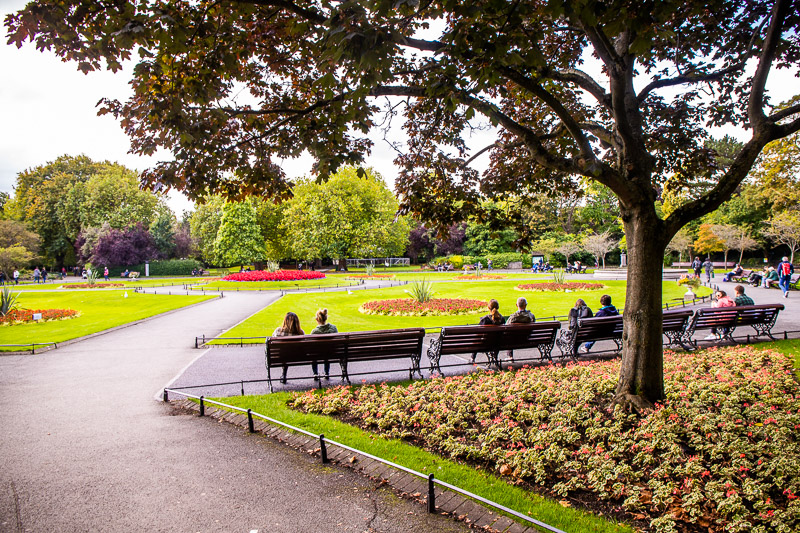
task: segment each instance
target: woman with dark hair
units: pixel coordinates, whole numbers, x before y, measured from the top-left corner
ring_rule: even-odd
[[[310,334],[325,334],[338,333],[338,330],[336,326],[327,322],[328,316],[328,311],[326,308],[320,309],[316,312],[315,319],[318,325],[312,330]],[[320,378],[318,372],[318,366],[316,362],[312,362],[312,371],[314,375],[314,380],[319,382]],[[330,363],[326,360],[324,363],[324,367],[325,379],[330,379]]]
[[[499,312],[499,302],[495,299],[491,299],[488,304],[489,313],[481,318],[478,325],[504,325],[506,319]],[[473,353],[471,359],[471,363],[474,363],[477,355],[477,353]]]
[[[292,312],[287,312],[284,319],[282,326],[275,329],[272,335],[273,337],[280,336],[284,336],[305,335],[305,333],[300,326],[299,316]],[[287,380],[286,379],[288,367],[284,365],[281,379],[281,383],[285,384]]]

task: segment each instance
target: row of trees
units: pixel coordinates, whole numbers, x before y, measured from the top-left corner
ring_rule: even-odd
[[[116,163],[96,162],[85,156],[74,157],[65,155],[52,162],[18,173],[13,197],[4,199],[0,229],[0,267],[7,271],[17,265],[22,266],[35,263],[57,268],[90,262],[97,265],[131,265],[147,260],[186,257],[193,254],[193,243],[187,223],[179,223],[160,195],[140,189],[138,173]]]
[[[218,195],[207,198],[199,205],[190,218],[191,231],[197,240],[200,253],[205,262],[222,266],[230,266],[291,258],[312,261],[331,259],[338,261],[341,268],[346,268],[346,258],[400,256],[405,253],[408,242],[409,226],[405,217],[396,217],[398,206],[396,199],[381,177],[372,170],[360,170],[354,167],[343,167],[326,182],[320,183],[306,179],[300,180],[292,187],[293,197],[279,204],[253,197],[237,202],[226,201]]]

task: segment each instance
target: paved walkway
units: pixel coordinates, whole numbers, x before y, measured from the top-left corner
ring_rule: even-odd
[[[269,299],[265,294],[240,293],[41,354],[0,357],[0,532],[79,531],[271,531],[292,532],[333,531],[466,531],[466,527],[443,517],[427,515],[421,506],[402,500],[348,470],[323,467],[314,460],[273,441],[213,421],[176,413],[171,407],[153,400],[164,385],[200,354],[190,343],[197,332],[219,333],[263,307]]]

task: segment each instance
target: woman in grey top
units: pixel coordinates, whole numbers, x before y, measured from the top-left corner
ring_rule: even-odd
[[[327,322],[328,316],[328,310],[325,308],[317,311],[315,318],[318,325],[311,332],[311,334],[323,334],[338,333],[338,330],[336,326]],[[326,360],[324,364],[325,380],[330,379],[330,363]],[[314,376],[314,380],[318,381],[320,378],[318,371],[318,366],[315,361],[312,365],[312,369]]]

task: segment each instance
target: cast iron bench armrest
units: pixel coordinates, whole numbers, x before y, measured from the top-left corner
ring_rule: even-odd
[[[585,342],[605,340],[613,340],[617,346],[618,351],[622,349],[621,343],[623,327],[623,319],[622,315],[614,315],[616,316],[584,318],[578,320],[577,327],[564,331],[558,341],[558,345],[564,357],[570,356],[577,361],[577,354],[578,346]]]
[[[339,362],[343,380],[349,381],[347,366],[350,361],[374,361],[387,359],[410,358],[413,366],[409,371],[409,378],[413,377],[414,372],[421,374],[420,365],[422,343],[425,333],[424,327],[404,329],[324,334],[276,337],[269,337],[266,342],[265,351],[265,360],[270,388],[272,392],[271,368],[297,366],[323,362]]]
[[[500,351],[520,349],[535,348],[539,350],[541,359],[547,359],[552,361],[551,354],[561,322],[556,321],[525,324],[458,326],[443,327],[439,337],[431,342],[427,352],[432,372],[437,371],[441,374],[440,361],[441,355],[451,355],[468,353],[473,354],[483,352],[487,354],[491,365],[501,368],[498,356]]]
[[[724,338],[736,343],[732,335],[737,327],[748,325],[754,328],[757,332],[756,336],[766,335],[772,338],[771,330],[775,323],[779,312],[785,308],[782,304],[771,304],[767,305],[738,306],[732,307],[698,309],[687,327],[686,339],[690,339],[696,330],[715,329]]]

